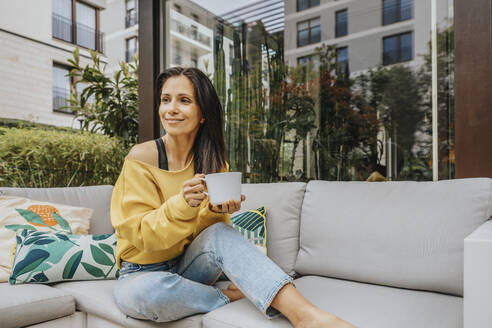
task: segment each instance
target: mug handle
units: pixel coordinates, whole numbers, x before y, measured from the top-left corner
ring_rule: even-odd
[[[206,181],[205,178],[198,178],[202,181],[205,182],[206,185]],[[204,194],[208,197],[209,196],[208,192],[203,191]]]

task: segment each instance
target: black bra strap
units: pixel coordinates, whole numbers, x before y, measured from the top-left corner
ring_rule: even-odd
[[[158,154],[159,168],[164,170],[168,170],[168,161],[165,149],[165,146],[162,138],[159,138],[155,139],[158,151]]]

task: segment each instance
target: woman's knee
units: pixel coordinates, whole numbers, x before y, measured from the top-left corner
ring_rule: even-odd
[[[226,231],[231,228],[230,226],[223,222],[218,222],[206,228],[202,233],[202,234],[209,235],[218,235],[222,234]]]
[[[167,272],[146,272],[134,277],[126,277],[123,281],[119,281],[114,293],[117,305],[125,314],[133,318],[150,320],[160,322],[175,320],[173,313],[166,313],[166,309],[177,301],[173,292],[177,290],[176,286],[182,278],[179,275]]]

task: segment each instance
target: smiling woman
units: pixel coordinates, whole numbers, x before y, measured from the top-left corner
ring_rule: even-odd
[[[222,108],[215,90],[207,76],[198,69],[174,67],[162,72],[157,79],[156,93],[159,97],[159,116],[166,133],[163,137],[134,146],[126,158],[119,178],[114,187],[111,204],[111,219],[117,237],[116,260],[121,270],[115,293],[116,302],[124,313],[134,318],[165,322],[175,320],[195,314],[208,312],[246,296],[269,318],[282,312],[297,327],[324,327],[331,322],[333,328],[353,327],[347,323],[314,307],[293,286],[292,279],[275,264],[229,225],[229,215],[239,210],[245,198],[242,194],[240,200],[231,200],[218,204],[211,204],[205,193],[205,186],[202,179],[206,174],[228,171],[223,130]],[[213,286],[223,271],[233,283],[226,289],[220,290]]]

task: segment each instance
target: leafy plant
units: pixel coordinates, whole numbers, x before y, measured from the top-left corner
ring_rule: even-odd
[[[137,143],[138,139],[138,59],[136,55],[134,63],[128,64],[124,62],[119,63],[120,69],[115,72],[112,79],[105,75],[106,65],[102,66],[99,56],[96,51],[91,51],[92,64],[81,67],[80,62],[79,51],[77,47],[73,52],[73,58],[68,61],[73,67],[69,75],[75,79],[75,85],[72,89],[68,107],[76,113],[76,117],[83,119],[82,128],[92,132],[101,132],[112,137],[117,136],[123,139],[127,146]],[[81,84],[83,91],[79,94],[78,89]]]

